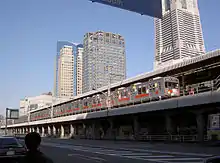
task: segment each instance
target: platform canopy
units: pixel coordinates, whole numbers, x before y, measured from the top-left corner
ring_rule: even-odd
[[[138,13],[142,15],[145,15],[158,18],[162,18],[162,0],[91,0],[89,1],[100,3],[111,6],[127,10]]]

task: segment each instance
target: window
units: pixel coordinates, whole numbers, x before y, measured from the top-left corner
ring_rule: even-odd
[[[0,148],[16,147],[21,147],[23,146],[19,143],[18,142],[16,139],[12,138],[4,138],[0,139]]]
[[[146,94],[146,87],[142,87],[142,93],[145,94]]]
[[[138,90],[138,94],[142,94],[141,89],[141,87],[139,87]]]
[[[181,4],[183,9],[187,9],[187,5],[186,0],[181,0]]]

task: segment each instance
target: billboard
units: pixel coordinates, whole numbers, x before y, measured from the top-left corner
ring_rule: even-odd
[[[7,108],[6,111],[6,118],[9,119],[18,119],[19,117],[19,110],[17,109],[11,109]]]
[[[90,0],[90,1],[104,4],[123,9],[138,13],[142,15],[147,15],[152,17],[161,18],[162,18],[162,0]]]

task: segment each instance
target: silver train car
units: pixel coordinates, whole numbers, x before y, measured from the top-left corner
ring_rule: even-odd
[[[111,94],[110,101],[108,101],[107,92],[99,92],[96,94],[78,99],[72,101],[67,103],[61,104],[54,106],[53,111],[53,117],[67,116],[81,113],[98,111],[103,110],[110,106],[112,108],[116,108],[121,106],[132,105],[139,103],[144,103],[157,100],[161,100],[180,96],[179,81],[176,77],[159,77],[158,78],[154,78],[148,81],[139,83],[132,84],[128,86],[114,89],[111,90]],[[50,118],[50,114],[51,108],[45,108],[45,109],[31,113],[30,121],[33,121]]]

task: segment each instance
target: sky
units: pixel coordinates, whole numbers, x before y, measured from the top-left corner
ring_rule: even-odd
[[[0,114],[4,112],[6,107],[19,108],[19,100],[28,96],[36,96],[49,91],[53,91],[54,79],[54,69],[56,50],[56,44],[57,40],[66,40],[82,44],[83,36],[86,32],[91,32],[101,30],[108,32],[120,33],[125,39],[126,43],[127,77],[132,77],[145,72],[153,70],[154,48],[154,25],[153,18],[146,16],[100,4],[92,3],[88,0],[18,0],[0,0],[0,54],[1,60],[0,67]],[[220,47],[220,23],[219,14],[220,0],[199,0],[199,5],[203,32],[205,41],[206,51],[214,50]]]

